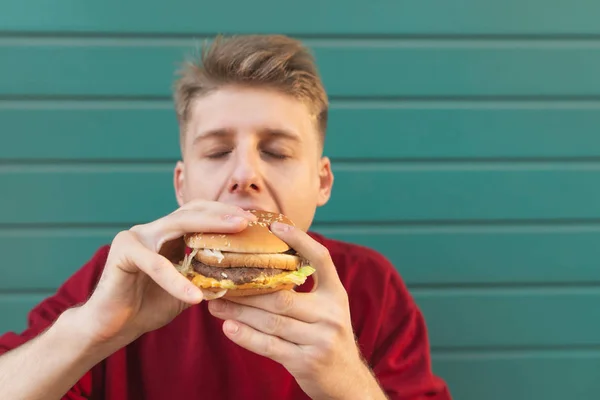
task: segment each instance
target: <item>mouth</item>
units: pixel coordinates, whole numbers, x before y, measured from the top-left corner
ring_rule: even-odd
[[[258,203],[250,202],[251,200],[247,198],[247,202],[242,199],[230,199],[229,201],[225,200],[223,201],[229,204],[240,208],[246,211],[260,211],[274,213],[280,213],[279,207],[272,205],[267,205]]]
[[[263,207],[258,205],[238,205],[238,207],[239,207],[246,211],[261,211],[270,212],[274,213],[279,211],[278,210],[267,207]]]

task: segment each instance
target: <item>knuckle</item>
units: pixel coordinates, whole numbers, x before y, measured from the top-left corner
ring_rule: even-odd
[[[164,271],[163,264],[155,260],[155,261],[150,263],[149,268],[155,276],[163,272]],[[173,278],[171,278],[171,284],[174,284],[175,279]]]
[[[141,233],[143,230],[143,226],[144,228],[145,224],[135,224],[137,225],[133,225],[129,230],[130,232],[137,233]]]
[[[182,213],[188,214],[191,213],[204,212],[208,212],[212,209],[215,209],[217,203],[213,201],[208,201],[204,199],[193,199],[188,202],[182,206],[174,212],[172,214],[178,215]]]
[[[330,352],[325,349],[315,349],[308,351],[305,355],[304,359],[305,367],[308,371],[313,371],[313,372],[321,370],[327,365],[327,361],[330,357]]]
[[[348,321],[349,315],[349,311],[347,306],[343,306],[339,304],[334,304],[330,310],[330,311],[325,318],[325,322],[328,328],[328,331],[332,332],[335,336],[339,336],[344,334],[347,331],[349,322]]]
[[[292,309],[295,301],[295,297],[294,297],[292,292],[288,291],[277,291],[275,298],[275,302],[274,302],[276,310],[283,313],[287,312]]]
[[[184,210],[188,209],[194,204],[194,200],[192,200],[188,202],[173,210],[168,214],[165,216],[176,214]]]
[[[328,354],[334,351],[336,346],[340,343],[344,342],[347,335],[348,329],[346,325],[339,315],[334,318],[328,319],[325,323],[326,328],[320,336],[320,347],[324,354]]]
[[[276,354],[277,341],[276,337],[272,336],[267,336],[264,341],[263,344],[263,355],[269,358],[273,358]]]
[[[329,321],[329,326],[331,331],[331,335],[326,335],[326,337],[331,343],[335,343],[338,339],[346,330],[346,325],[338,318]]]
[[[209,203],[208,201],[204,199],[200,199],[196,198],[197,199],[193,199],[180,208],[183,209],[202,209],[206,208]]]
[[[116,247],[117,246],[122,245],[129,242],[135,238],[135,237],[134,233],[130,231],[125,230],[117,233],[114,237],[111,244]]]
[[[158,221],[153,222],[144,224],[138,224],[131,227],[128,232],[133,239],[137,240],[142,243],[146,244],[147,241]]]
[[[349,304],[349,299],[347,291],[343,288],[342,288],[334,295],[336,296],[337,304],[341,304],[341,305],[338,311],[338,315],[345,314],[346,310],[348,310]]]
[[[242,306],[236,304],[225,300],[226,301],[223,301],[224,306],[223,307],[223,312],[227,313],[234,317],[238,317],[242,314],[243,310]]]
[[[169,226],[179,222],[179,220],[181,217],[182,211],[164,216],[154,221],[149,224],[148,229],[155,232],[161,232]]]
[[[319,244],[315,252],[316,261],[321,262],[319,263],[324,263],[330,260],[330,255],[328,249],[324,246]]]
[[[170,228],[181,229],[191,220],[198,220],[199,217],[205,220],[206,216],[203,211],[197,208],[187,208],[185,209],[181,209],[173,214],[169,215],[158,221],[160,225],[159,231],[166,230]]]
[[[148,231],[150,231],[165,217],[158,219],[150,222],[137,224],[134,225],[129,228],[129,231],[139,236],[147,235]]]
[[[282,326],[282,319],[279,315],[275,314],[269,314],[266,320],[266,328],[269,334],[274,334],[276,335],[280,333]]]

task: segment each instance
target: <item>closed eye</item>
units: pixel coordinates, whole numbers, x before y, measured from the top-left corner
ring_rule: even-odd
[[[281,160],[289,158],[290,157],[284,154],[268,151],[264,151],[263,153],[267,155],[269,157],[275,158]]]
[[[224,157],[231,153],[231,151],[221,151],[223,152],[218,152],[207,155],[208,158],[213,159],[223,158]]]

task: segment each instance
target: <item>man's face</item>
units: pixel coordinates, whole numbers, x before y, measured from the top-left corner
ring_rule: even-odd
[[[196,100],[192,104],[183,149],[183,161],[176,165],[174,180],[177,198],[180,206],[193,199],[214,200],[237,205],[246,209],[260,209],[283,213],[293,220],[299,228],[307,230],[312,222],[316,208],[328,202],[333,181],[329,160],[321,155],[320,141],[314,120],[305,104],[280,92],[266,89],[227,87]]]

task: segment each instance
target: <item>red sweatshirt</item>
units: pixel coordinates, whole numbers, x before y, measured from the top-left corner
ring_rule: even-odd
[[[291,375],[278,363],[245,350],[227,339],[222,332],[222,321],[212,316],[208,311],[206,301],[188,309],[163,328],[147,333],[126,347],[113,354],[86,373],[67,395],[66,399],[156,400],[173,399],[307,399]],[[388,260],[371,249],[330,239],[311,232],[313,237],[329,249],[341,280],[349,295],[353,327],[362,352],[388,396],[392,399],[419,400],[447,400],[451,398],[446,384],[431,372],[429,346],[424,319],[400,277]],[[27,330],[19,334],[10,332],[0,336],[0,354],[16,347],[40,333],[66,309],[86,300],[95,286],[105,264],[109,248],[105,246],[96,251],[94,257],[64,283],[55,294],[38,304],[29,314]],[[310,277],[297,291],[309,291],[313,281]]]

